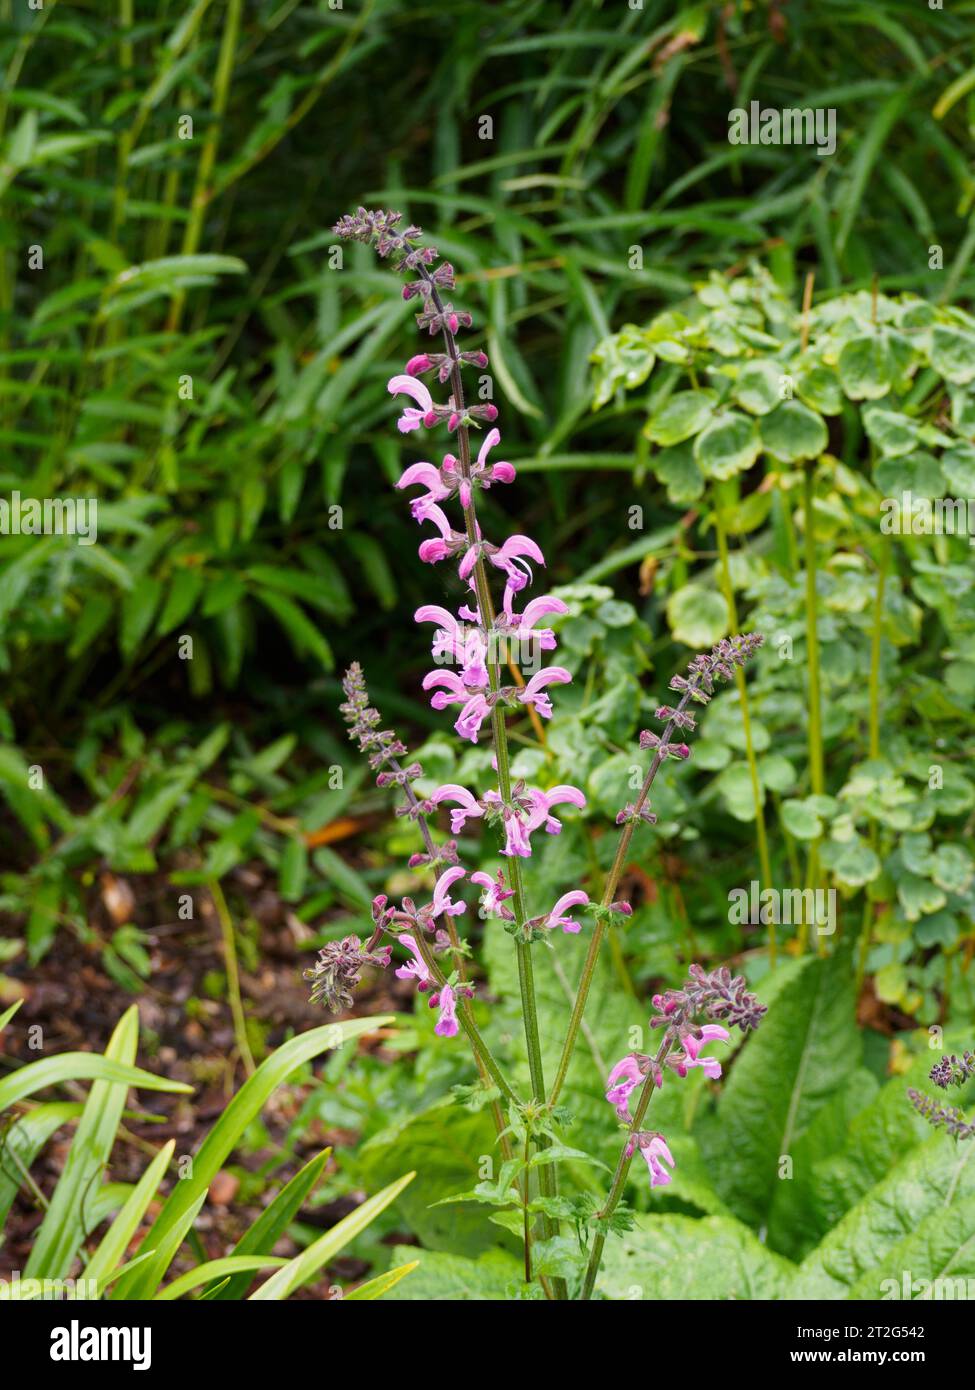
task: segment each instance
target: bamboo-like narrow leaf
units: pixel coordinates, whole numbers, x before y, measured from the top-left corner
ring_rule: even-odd
[[[268,1279],[251,1296],[251,1300],[262,1301],[283,1300],[308,1281],[351,1240],[369,1225],[375,1217],[391,1203],[415,1176],[415,1172],[410,1172],[370,1198]]]
[[[243,1256],[270,1252],[279,1238],[298,1212],[315,1186],[332,1151],[328,1147],[307,1163],[277,1194],[261,1215],[235,1246],[231,1254]],[[241,1298],[251,1280],[246,1274],[238,1274],[224,1282],[223,1292],[208,1291],[209,1295],[224,1300]]]
[[[21,1116],[0,1137],[0,1229],[12,1203],[34,1159],[47,1141],[63,1124],[81,1114],[83,1107],[79,1102],[56,1102],[39,1106]]]
[[[343,1301],[372,1301],[380,1298],[393,1287],[403,1278],[417,1268],[420,1262],[416,1260],[394,1268],[359,1286],[344,1297]]]
[[[99,1080],[91,1088],[62,1172],[34,1243],[24,1272],[26,1277],[65,1278],[86,1234],[86,1221],[90,1224],[91,1199],[98,1194],[100,1177],[108,1164],[126,1098],[127,1087],[124,1083]],[[106,1059],[125,1065],[133,1065],[138,1043],[138,1009],[133,1005],[119,1021],[105,1050]]]
[[[145,1212],[156,1192],[168,1166],[175,1148],[175,1139],[172,1139],[159,1151],[148,1166],[83,1271],[81,1278],[98,1280],[99,1290],[123,1258]]]
[[[243,1273],[245,1278],[256,1270],[269,1267],[280,1268],[288,1262],[285,1258],[266,1255],[240,1256],[232,1255],[201,1264],[179,1277],[156,1294],[155,1301],[175,1300],[212,1279],[227,1275],[237,1275]]]
[[[127,1293],[132,1277],[137,1276],[139,1292],[136,1296],[141,1300],[152,1299],[168,1268],[183,1243],[206,1199],[206,1190],[191,1205],[180,1212],[179,1216],[160,1239],[155,1238],[153,1228],[143,1240],[142,1245],[152,1245],[155,1252],[153,1258],[146,1260],[134,1274],[118,1280],[110,1296],[114,1300],[122,1300],[134,1296]]]
[[[49,1086],[69,1081],[86,1080],[118,1082],[132,1088],[180,1093],[191,1093],[191,1086],[163,1078],[136,1067],[117,1063],[100,1054],[81,1052],[71,1052],[29,1063],[0,1080],[0,1113],[16,1102]]]
[[[192,1204],[204,1200],[211,1182],[251,1122],[260,1112],[272,1092],[306,1062],[323,1052],[394,1021],[392,1014],[322,1026],[292,1038],[267,1058],[235,1095],[193,1159],[193,1174],[175,1186],[145,1241],[161,1249],[163,1240]],[[132,1280],[126,1280],[120,1291],[121,1297],[140,1298],[151,1296],[147,1288],[148,1276],[144,1271]]]

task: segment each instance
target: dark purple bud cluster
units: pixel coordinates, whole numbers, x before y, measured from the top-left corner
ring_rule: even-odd
[[[336,1013],[352,1007],[353,1001],[352,991],[359,981],[363,966],[370,965],[382,968],[389,966],[392,949],[390,945],[378,947],[377,940],[379,930],[365,946],[359,937],[351,934],[340,941],[332,942],[320,950],[316,964],[303,972],[303,977],[312,983],[311,1002],[323,1004],[330,1012]]]
[[[651,1027],[670,1027],[676,1022],[685,1023],[703,1017],[738,1027],[743,1034],[757,1028],[768,1009],[747,988],[746,980],[740,976],[732,977],[730,970],[723,966],[709,972],[699,965],[693,963],[689,968],[689,975],[682,988],[653,996],[653,1003],[660,1016],[650,1019]]]
[[[961,1139],[975,1137],[975,1124],[968,1123],[957,1107],[944,1105],[935,1099],[913,1088],[908,1088],[907,1095],[913,1107],[921,1117],[935,1128],[943,1127],[954,1137]]]
[[[422,298],[423,308],[416,316],[417,325],[431,334],[445,333],[451,350],[447,355],[422,354],[411,363],[424,359],[429,365],[407,369],[411,376],[436,367],[442,383],[449,378],[453,367],[468,365],[486,366],[488,360],[481,352],[456,353],[451,342],[461,328],[471,328],[473,320],[470,313],[444,301],[439,293],[455,288],[454,268],[447,260],[437,264],[439,254],[436,248],[419,244],[423,229],[412,224],[398,231],[403,214],[389,210],[370,210],[360,206],[354,213],[343,216],[332,228],[339,238],[371,244],[380,257],[389,257],[394,268],[402,273],[415,273],[418,277],[404,283],[402,294],[405,300]],[[469,424],[476,420],[494,421],[498,413],[493,406],[471,406],[462,423]]]
[[[408,861],[408,867],[414,869],[428,866],[437,869],[446,866],[459,864],[458,848],[456,840],[449,840],[437,848],[437,853],[421,852],[413,854]],[[405,813],[405,807],[402,811],[398,810],[397,814]]]
[[[622,825],[630,823],[644,822],[650,825],[657,824],[657,815],[645,804],[638,809],[634,803],[627,803],[616,815],[616,825]]]
[[[929,1074],[931,1081],[942,1089],[946,1089],[950,1086],[961,1086],[968,1080],[975,1076],[975,1055],[966,1050],[960,1059],[955,1055],[943,1055],[939,1061],[932,1069]]]
[[[652,749],[657,750],[661,758],[671,757],[677,760],[686,760],[690,755],[690,749],[688,745],[665,742],[653,732],[644,730],[639,734],[639,745],[643,750]]]

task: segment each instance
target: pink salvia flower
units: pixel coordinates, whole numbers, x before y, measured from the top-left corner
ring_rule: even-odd
[[[477,744],[483,721],[490,716],[490,708],[483,694],[474,694],[464,706],[454,725],[455,730],[459,737],[466,739]]]
[[[730,1041],[730,1035],[726,1029],[717,1024],[707,1024],[700,1029],[702,1035],[699,1039],[690,1034],[682,1039],[683,1053],[670,1055],[666,1062],[683,1078],[691,1068],[700,1067],[709,1079],[719,1079],[722,1073],[721,1063],[715,1058],[698,1056],[705,1043],[716,1040],[726,1042]]]
[[[492,565],[503,570],[508,575],[508,587],[517,592],[524,588],[532,579],[532,572],[525,557],[544,566],[545,562],[542,552],[534,541],[523,535],[515,535],[508,538],[503,545],[487,557]]]
[[[431,427],[437,423],[437,417],[430,392],[424,384],[410,375],[398,375],[391,378],[387,384],[387,389],[390,394],[407,394],[417,403],[417,407],[406,407],[397,423],[400,433],[410,432],[423,426]]]
[[[434,791],[429,799],[437,806],[445,801],[456,803],[457,809],[451,810],[451,834],[461,833],[468,818],[484,816],[482,808],[468,790],[457,784],[444,784]],[[473,874],[472,881],[479,881]]]
[[[456,1014],[456,999],[455,992],[449,984],[445,983],[437,995],[431,998],[430,1004],[434,1006],[435,1000],[440,1012],[438,1021],[435,1027],[435,1033],[442,1037],[454,1037],[458,1032],[459,1026]]]
[[[535,674],[519,692],[517,698],[523,704],[532,705],[542,717],[549,718],[552,714],[552,707],[550,699],[544,690],[545,686],[555,683],[570,683],[572,679],[571,673],[564,668],[553,666],[544,668]]]
[[[581,927],[579,922],[565,915],[568,908],[576,906],[582,906],[589,903],[588,894],[581,890],[573,890],[563,895],[558,899],[547,918],[546,927],[553,929],[560,926],[564,932],[575,934],[580,931]]]
[[[551,814],[551,806],[569,803],[582,810],[586,804],[586,798],[580,790],[569,785],[558,785],[546,793],[535,791],[531,793],[534,805],[534,809],[529,820],[529,830],[531,831],[543,825],[548,834],[559,834],[563,823]]]
[[[506,887],[502,871],[498,871],[495,879],[482,870],[471,874],[471,881],[483,887],[485,892],[481,900],[481,907],[484,915],[496,915],[508,920],[514,920],[514,914],[504,905],[506,900],[514,895],[514,890]]]
[[[466,876],[466,870],[459,866],[448,869],[438,877],[435,887],[433,899],[429,909],[429,915],[435,918],[443,914],[450,916],[456,916],[466,912],[466,904],[462,902],[456,903],[452,901],[449,895],[449,890],[453,884]]]
[[[614,1106],[621,1121],[628,1123],[633,1123],[628,1106],[628,1099],[633,1090],[639,1087],[645,1079],[636,1056],[630,1053],[620,1060],[612,1069],[607,1079],[606,1100]]]
[[[399,943],[407,949],[413,958],[410,962],[397,968],[395,973],[398,978],[405,979],[415,978],[417,982],[421,987],[427,984],[430,979],[430,972],[418,948],[414,937],[409,934],[403,934],[398,937]]]
[[[652,1187],[670,1185],[673,1176],[663,1165],[664,1161],[671,1167],[675,1167],[675,1161],[662,1135],[657,1134],[652,1136],[641,1136],[630,1140],[627,1146],[627,1154],[632,1154],[637,1146],[646,1162],[650,1173]]]
[[[439,470],[430,462],[417,462],[406,469],[397,482],[396,487],[401,489],[416,484],[421,484],[427,488],[427,492],[421,496],[413,499],[409,503],[412,516],[419,522],[423,521],[434,504],[450,496],[450,492],[443,484]],[[437,508],[439,514],[447,520],[441,509]]]

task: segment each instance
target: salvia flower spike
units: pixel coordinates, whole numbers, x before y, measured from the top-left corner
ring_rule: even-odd
[[[432,667],[421,683],[435,710],[449,711],[458,738],[475,744],[490,730],[497,785],[478,795],[458,783],[444,783],[421,800],[412,787],[423,771],[369,703],[363,675],[357,663],[345,675],[342,713],[381,786],[395,786],[403,795],[397,813],[415,821],[425,848],[411,857],[409,866],[434,875],[433,889],[422,906],[405,896],[398,907],[381,895],[373,903],[373,931],[367,942],[353,936],[327,946],[308,975],[316,998],[331,1008],[346,1008],[363,966],[388,966],[394,947],[403,955],[395,974],[412,982],[438,1013],[435,1034],[446,1039],[465,1031],[483,1079],[527,1115],[473,1022],[463,946],[457,933],[468,882],[480,891],[480,914],[498,918],[515,940],[532,1092],[531,1114],[553,1116],[582,1019],[607,918],[632,911],[616,894],[634,828],[655,819],[648,796],[661,763],[690,757],[687,739],[697,725],[691,706],[708,704],[718,681],[731,679],[760,646],[761,636],[746,633],[724,639],[669,682],[677,701],[655,711],[663,732],[641,733],[639,746],[652,756],[638,799],[619,811],[620,841],[599,903],[574,885],[529,914],[522,867],[535,853],[534,835],[560,833],[565,808],[585,809],[586,797],[576,786],[533,787],[511,777],[506,718],[528,712],[534,724],[552,716],[559,687],[572,680],[569,669],[537,656],[556,650],[556,634],[544,619],[569,611],[556,596],[526,594],[547,562],[535,539],[519,532],[500,539],[485,535],[477,515],[477,494],[514,481],[517,469],[499,454],[498,410],[493,403],[466,403],[463,372],[489,365],[484,351],[459,348],[457,335],[473,326],[472,315],[445,297],[455,286],[453,269],[398,212],[360,208],[334,225],[338,237],[367,244],[406,277],[402,297],[418,303],[417,326],[430,337],[441,336],[443,351],[418,351],[387,383],[398,409],[397,430],[419,442],[427,456],[407,464],[397,483],[423,536],[417,552],[424,563],[455,565],[462,601],[421,605],[414,621],[432,625]],[[733,1026],[744,1033],[757,1026],[766,1009],[727,968],[707,972],[694,965],[682,989],[655,996],[652,1027],[664,1030],[656,1054],[630,1053],[614,1066],[607,1081],[607,1097],[629,1128],[609,1199],[598,1216],[582,1298],[590,1295],[607,1227],[636,1152],[646,1161],[652,1187],[670,1183],[675,1163],[664,1135],[641,1127],[652,1089],[662,1085],[664,1068],[683,1078],[694,1068],[715,1080],[722,1070],[711,1046],[728,1042]],[[554,1087],[546,1096],[533,982],[532,943],[582,933],[584,912],[595,919]],[[461,865],[455,840],[436,845],[427,818],[449,812],[451,835],[463,834],[472,820],[496,830],[505,869],[493,875]],[[538,1236],[552,1238],[560,1228],[550,1212],[556,1192],[554,1163],[542,1163],[535,1169],[540,1192],[548,1201],[538,1219]],[[501,676],[511,646],[532,653],[531,676],[511,684]],[[510,1130],[496,1101],[491,1103],[503,1153],[510,1159]],[[436,428],[445,427],[449,447],[439,455],[427,442]],[[543,1150],[552,1141],[545,1125],[531,1129],[531,1143]],[[565,1280],[554,1274],[545,1289],[564,1298]],[[530,1269],[528,1224],[526,1219],[526,1270]],[[476,449],[470,435],[487,430]]]

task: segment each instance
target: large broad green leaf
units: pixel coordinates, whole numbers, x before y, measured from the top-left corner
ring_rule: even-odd
[[[915,1058],[906,1072],[890,1080],[864,1109],[851,1121],[844,1145],[830,1157],[817,1162],[812,1194],[820,1230],[828,1230],[879,1181],[885,1176],[906,1152],[920,1143],[931,1131],[909,1104],[906,1093],[909,1087],[931,1090],[928,1074],[940,1051],[930,1050]],[[962,1051],[971,1041],[970,1036],[961,1031],[947,1033],[942,1041],[945,1052]],[[975,1095],[975,1081],[958,1091],[955,1102],[965,1107]]]
[[[760,1230],[767,1227],[779,1183],[787,1180],[788,1160],[795,1160],[795,1146],[828,1098],[841,1091],[860,1061],[861,1044],[854,1017],[853,977],[848,952],[840,952],[828,959],[808,957],[791,969],[761,1025],[737,1059],[719,1102],[717,1122],[702,1129],[702,1148],[715,1168],[717,1190],[737,1215]]]
[[[91,1197],[98,1191],[102,1175],[109,1162],[127,1093],[127,1084],[101,1080],[92,1085],[62,1172],[35,1240],[25,1270],[25,1277],[66,1278],[91,1222],[89,1211]],[[133,1064],[138,1043],[138,1009],[133,1005],[119,1021],[105,1050],[106,1059],[125,1065]]]
[[[777,458],[787,462],[816,458],[826,450],[828,442],[828,431],[821,416],[796,399],[783,402],[771,413],[763,417],[760,423],[760,430],[763,447]]]
[[[251,1301],[276,1301],[285,1299],[309,1280],[352,1239],[366,1229],[379,1214],[394,1201],[415,1176],[411,1171],[374,1196],[369,1198],[293,1259],[280,1268],[251,1295]]]
[[[975,1195],[942,1206],[920,1221],[920,1225],[892,1247],[880,1262],[865,1272],[850,1289],[849,1299],[938,1299],[970,1300],[975,1278]]]
[[[852,1122],[876,1096],[879,1086],[874,1074],[860,1067],[848,1079],[846,1087],[832,1098],[819,1110],[805,1134],[793,1145],[791,1178],[779,1182],[775,1190],[769,1222],[768,1240],[771,1247],[795,1260],[800,1260],[816,1246],[830,1225],[824,1219],[821,1205],[817,1200],[820,1178],[820,1166],[844,1148]]]
[[[488,1110],[472,1113],[447,1099],[380,1132],[361,1147],[355,1166],[356,1184],[370,1190],[390,1181],[406,1167],[417,1170],[417,1178],[404,1193],[398,1205],[406,1225],[427,1247],[473,1255],[497,1242],[498,1235],[486,1222],[483,1209],[471,1202],[442,1207],[434,1205],[444,1195],[472,1190],[483,1176],[479,1170],[484,1156],[494,1155],[500,1164],[495,1130]]]
[[[728,410],[718,414],[694,442],[694,459],[707,476],[723,480],[749,468],[761,452],[762,442],[755,420],[738,412]]]
[[[512,1254],[496,1249],[485,1252],[475,1260],[440,1252],[432,1252],[407,1246],[393,1248],[392,1257],[395,1261],[406,1260],[417,1261],[417,1267],[386,1296],[386,1301],[503,1301],[510,1286],[520,1286],[523,1278],[523,1263]]]
[[[959,1215],[975,1195],[975,1143],[957,1143],[945,1134],[934,1134],[927,1142],[914,1149],[843,1218],[800,1267],[793,1290],[794,1298],[847,1299],[856,1286],[860,1296],[882,1297],[883,1289],[867,1293],[874,1271],[884,1270],[884,1277],[891,1277],[891,1270],[913,1269],[900,1263],[898,1250],[926,1221],[947,1209],[957,1218],[956,1250],[965,1247],[967,1240],[965,1219]],[[919,1258],[923,1244],[912,1248]],[[944,1230],[939,1224],[931,1230]]]
[[[678,1215],[643,1215],[637,1216],[633,1231],[608,1239],[596,1288],[607,1297],[619,1301],[704,1300],[769,1300],[787,1297],[795,1266],[766,1248],[744,1224],[730,1217],[712,1216],[696,1219]]]
[[[660,409],[651,416],[644,430],[651,441],[663,447],[673,446],[697,434],[707,425],[717,401],[717,393],[711,389],[681,391],[670,396]]]
[[[205,1201],[211,1182],[247,1128],[260,1112],[272,1092],[299,1068],[319,1054],[393,1021],[392,1016],[386,1015],[325,1025],[290,1039],[267,1058],[236,1094],[208,1135],[193,1161],[192,1175],[176,1184],[154,1224],[141,1243],[140,1250],[162,1250],[167,1238],[176,1228],[184,1229],[186,1212]],[[120,1298],[150,1298],[166,1269],[153,1259],[119,1281],[114,1293]]]

